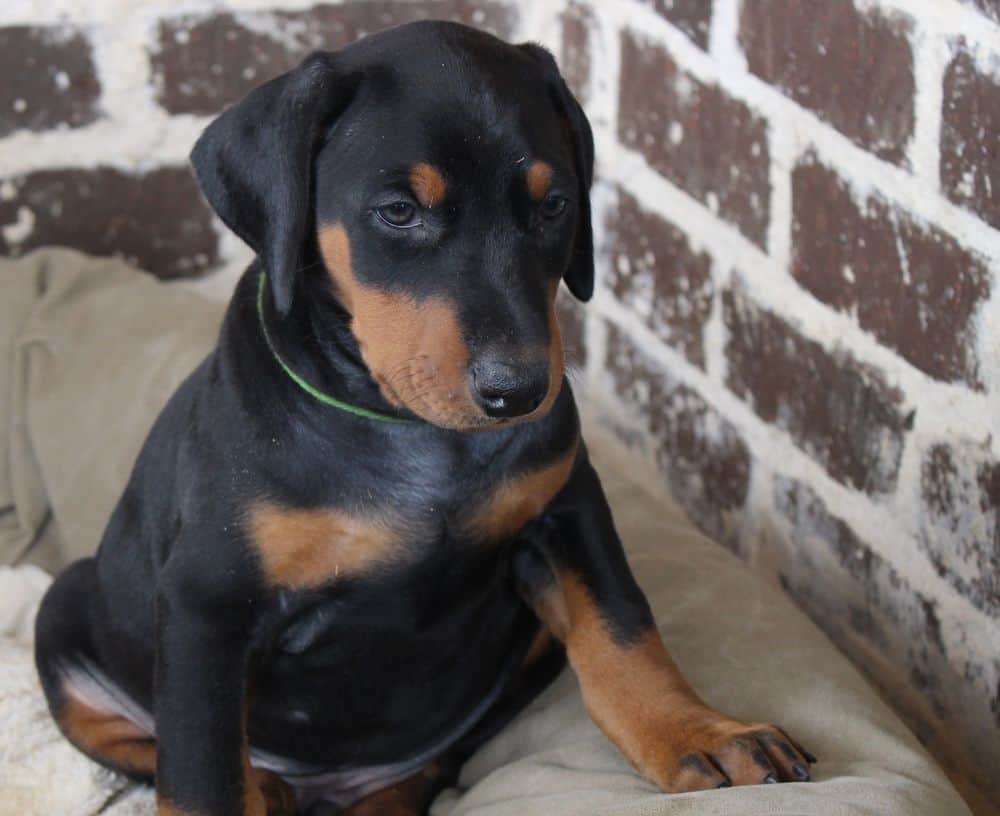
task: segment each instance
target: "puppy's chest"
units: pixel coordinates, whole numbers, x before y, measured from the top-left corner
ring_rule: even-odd
[[[493,546],[509,538],[542,513],[567,482],[575,460],[576,444],[568,450],[537,464],[523,467],[484,482],[448,482],[448,489],[435,489],[429,482],[423,489],[372,491],[361,501],[339,503],[303,509],[262,500],[249,507],[247,529],[249,542],[269,586],[295,590],[320,588],[350,577],[360,577],[401,569],[453,547],[457,551]]]

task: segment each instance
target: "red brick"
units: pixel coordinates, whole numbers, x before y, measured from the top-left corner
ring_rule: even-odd
[[[562,33],[560,67],[563,75],[574,94],[583,106],[589,101],[589,89],[592,64],[590,44],[590,31],[594,24],[593,14],[590,7],[577,2],[571,2],[561,16]]]
[[[18,255],[45,244],[66,245],[94,255],[118,255],[163,279],[195,275],[213,266],[218,261],[218,238],[211,213],[187,167],[161,168],[143,175],[132,175],[108,168],[47,170],[8,179],[3,183],[14,187],[13,197],[0,196],[0,255]]]
[[[743,4],[739,35],[751,71],[824,119],[856,143],[885,159],[902,165],[914,125],[914,94],[913,57],[907,36],[910,24],[898,17],[857,10],[852,0],[826,0],[817,3],[800,0],[749,0]]]
[[[658,13],[682,31],[694,42],[703,49],[708,49],[709,30],[712,12],[712,0],[643,0],[647,5],[651,5]]]
[[[964,597],[988,614],[1000,619],[1000,463],[980,447],[974,445],[940,443],[931,447],[924,455],[921,472],[921,488],[923,505],[920,543],[940,576],[944,578]]]
[[[724,321],[729,333],[725,351],[729,371],[726,384],[764,420],[784,430],[802,450],[823,466],[835,480],[871,494],[890,493],[896,486],[904,438],[913,418],[902,414],[901,395],[884,381],[878,372],[842,351],[827,352],[817,343],[801,335],[788,322],[752,303],[739,288],[723,292]]]
[[[89,39],[79,30],[62,26],[40,27],[17,26],[0,28],[0,111],[0,137],[21,129],[40,131],[61,127],[79,127],[95,121],[100,115],[98,103],[101,89],[96,74]]]
[[[975,213],[994,227],[1000,229],[1000,121],[1000,68],[992,75],[981,71],[961,40],[956,46],[956,52],[945,73],[941,134],[941,185],[950,199]]]
[[[158,46],[151,58],[159,103],[171,113],[211,114],[243,96],[252,88],[297,64],[306,55],[315,49],[336,50],[367,34],[411,21],[438,18],[467,23],[509,37],[516,20],[515,11],[503,3],[486,0],[418,0],[414,3],[389,0],[349,0],[341,4],[320,4],[303,11],[256,12],[182,15],[160,22]]]
[[[621,143],[642,153],[653,168],[736,226],[745,235],[762,247],[766,244],[770,194],[767,122],[715,85],[702,83],[680,69],[664,49],[627,31],[621,37],[622,56],[618,132]]]
[[[1000,669],[995,651],[960,645],[961,659],[948,651],[976,630],[948,629],[946,642],[937,603],[915,587],[848,524],[829,509],[819,495],[803,482],[778,476],[774,484],[776,510],[788,520],[789,529],[767,543],[769,560],[780,565],[780,583],[842,650],[882,688],[924,744],[953,767],[958,767],[987,791],[997,791],[994,769],[1000,759],[1000,745],[994,737],[1000,722],[996,682]]]
[[[711,311],[714,288],[711,276],[711,260],[707,253],[693,251],[684,233],[665,220],[642,209],[637,200],[623,190],[618,190],[618,205],[609,216],[607,226],[610,243],[610,261],[607,266],[608,285],[618,300],[638,317],[667,344],[677,349],[695,365],[705,368],[704,327]]]
[[[853,579],[854,587],[847,588],[832,579],[820,586],[811,585],[800,590],[800,594],[808,596],[823,594],[828,605],[841,605],[840,617],[856,632],[872,641],[877,648],[889,648],[892,638],[911,647],[909,658],[918,662],[930,646],[941,656],[945,652],[940,625],[934,603],[912,588],[903,577],[844,521],[831,513],[817,493],[803,482],[779,476],[775,479],[775,507],[792,525],[791,541],[805,551],[815,542],[822,544],[828,556]],[[787,565],[785,575],[794,574],[795,566]],[[933,674],[924,667],[923,675]],[[886,631],[889,625],[898,631]]]
[[[981,387],[975,351],[974,315],[990,294],[990,273],[985,260],[960,246],[955,239],[931,226],[925,226],[877,195],[856,202],[847,185],[835,173],[809,158],[793,171],[793,276],[817,298],[854,317],[861,326],[922,371],[939,380]]]
[[[634,407],[643,428],[653,440],[655,457],[672,493],[697,525],[711,536],[732,546],[737,519],[743,510],[749,488],[751,461],[749,450],[737,430],[695,391],[675,381],[665,369],[645,354],[619,329],[609,324],[606,364],[615,392]],[[618,431],[627,434],[623,427]]]
[[[980,692],[971,681],[962,682],[949,665],[936,604],[917,590],[843,520],[832,513],[816,492],[802,482],[778,476],[775,481],[775,506],[790,526],[782,551],[771,555],[779,563],[782,586],[862,669],[899,701],[900,682],[915,690],[925,710],[929,706],[938,722],[949,722],[962,704],[956,702],[962,698],[974,699]],[[934,726],[922,721],[913,724],[923,738],[934,738]]]

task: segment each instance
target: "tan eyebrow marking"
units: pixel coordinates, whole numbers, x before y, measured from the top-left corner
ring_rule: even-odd
[[[432,208],[443,202],[447,189],[447,184],[439,170],[428,163],[418,163],[412,167],[409,178],[412,189],[419,202],[427,208]]]
[[[533,162],[527,172],[527,185],[529,194],[534,201],[540,201],[546,196],[549,191],[553,172],[552,168],[548,163],[539,160]]]

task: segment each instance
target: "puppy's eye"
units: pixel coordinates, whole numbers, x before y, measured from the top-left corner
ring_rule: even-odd
[[[561,196],[555,195],[548,195],[542,202],[540,207],[543,217],[551,219],[557,217],[563,213],[568,203],[567,199]]]
[[[400,200],[374,209],[376,214],[379,219],[388,225],[397,228],[407,229],[419,226],[421,222],[417,215],[416,207],[409,202]]]

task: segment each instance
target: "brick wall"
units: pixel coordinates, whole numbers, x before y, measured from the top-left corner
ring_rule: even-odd
[[[1000,3],[893,0],[656,0],[610,3],[574,1],[563,11],[561,52],[597,126],[600,163],[596,210],[602,223],[600,286],[581,330],[587,360],[582,379],[605,420],[647,461],[697,524],[787,590],[894,702],[920,737],[952,769],[968,798],[985,814],[1000,797],[1000,407]]]
[[[788,591],[893,701],[984,814],[1000,796],[1000,339],[1000,4],[994,0],[405,0],[312,5],[286,0],[228,2],[150,0],[132,3],[12,0],[0,10],[0,249],[14,254],[51,241],[125,255],[163,278],[202,274],[200,285],[223,295],[247,260],[247,249],[218,225],[200,199],[184,163],[191,143],[214,112],[315,47],[336,47],[384,26],[428,16],[459,19],[516,39],[539,39],[553,49],[594,121],[599,178],[594,193],[599,259],[598,293],[585,311],[565,300],[562,312],[580,392],[699,525]]]

